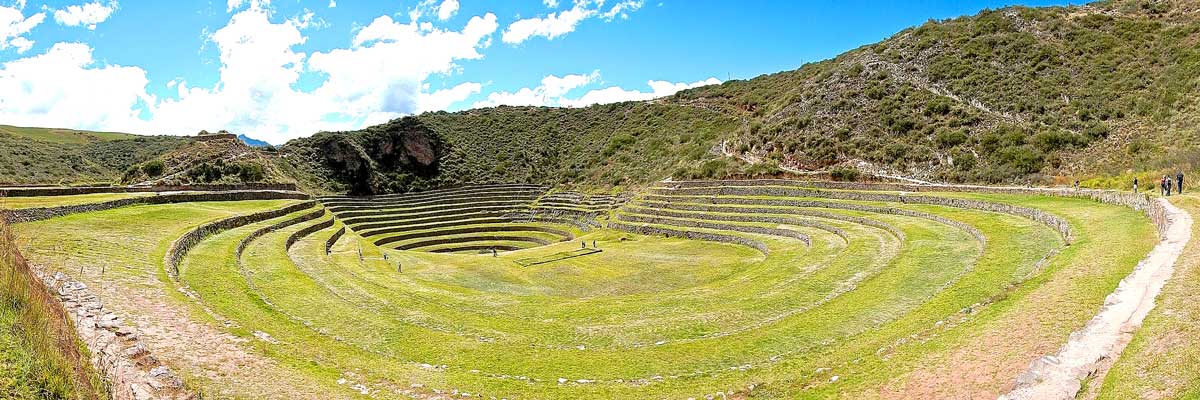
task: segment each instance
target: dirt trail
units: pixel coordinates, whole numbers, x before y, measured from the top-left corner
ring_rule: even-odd
[[[1053,355],[1044,356],[1033,362],[1026,371],[1018,376],[1015,389],[1004,395],[999,399],[1073,399],[1082,387],[1082,382],[1097,373],[1103,374],[1130,341],[1134,333],[1155,304],[1156,298],[1173,273],[1175,264],[1191,237],[1193,219],[1188,213],[1172,205],[1165,199],[1157,199],[1166,210],[1168,225],[1160,242],[1117,287],[1107,298],[1099,313],[1082,329],[1071,334],[1068,342]],[[1102,375],[1094,379],[1103,379]]]

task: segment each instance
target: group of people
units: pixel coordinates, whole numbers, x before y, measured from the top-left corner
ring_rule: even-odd
[[[1182,171],[1178,171],[1173,180],[1170,175],[1164,175],[1159,182],[1161,194],[1164,196],[1169,196],[1173,193],[1182,195],[1184,186],[1184,175]],[[1138,180],[1135,176],[1133,183],[1134,192],[1136,193],[1138,189]]]
[[[1164,196],[1171,196],[1173,189],[1176,194],[1182,194],[1184,183],[1184,176],[1181,170],[1176,175],[1173,181],[1169,175],[1164,175],[1162,179],[1161,184]]]

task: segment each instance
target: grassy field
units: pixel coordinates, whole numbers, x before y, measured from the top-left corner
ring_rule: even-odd
[[[100,132],[65,129],[48,128],[26,127],[19,127],[7,125],[0,125],[0,133],[9,134],[18,137],[48,142],[57,143],[84,144],[95,141],[106,141],[127,139],[131,139],[138,136],[132,134],[112,132]]]
[[[155,193],[97,193],[90,194],[59,196],[10,197],[0,197],[0,209],[17,209],[51,207],[97,203],[120,199],[149,196],[155,195]]]
[[[941,206],[766,196],[668,196],[650,201],[638,198],[612,216],[615,221],[707,235],[726,235],[762,244],[762,248],[681,238],[639,235],[611,229],[572,232],[577,239],[506,252],[445,254],[378,247],[351,229],[326,255],[325,244],[342,223],[317,231],[285,249],[288,236],[330,217],[288,226],[249,241],[239,258],[235,250],[254,231],[309,212],[304,211],[222,232],[201,242],[182,260],[178,282],[166,277],[161,259],[170,241],[205,221],[284,206],[283,201],[182,204],[128,207],[18,226],[23,243],[34,259],[78,277],[98,289],[119,313],[132,316],[161,357],[206,396],[260,398],[394,398],[452,393],[501,398],[866,397],[995,397],[1032,359],[1051,352],[1098,310],[1105,297],[1157,240],[1148,218],[1132,210],[1078,199],[957,193],[940,194],[1043,209],[1069,221],[1077,241],[1067,247],[1056,230],[1019,216]],[[763,204],[774,201],[809,201],[804,207]],[[528,267],[528,260],[552,260]]]

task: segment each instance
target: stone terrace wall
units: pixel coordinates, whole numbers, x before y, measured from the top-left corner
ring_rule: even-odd
[[[294,183],[246,183],[244,184],[218,184],[184,185],[134,186],[92,186],[70,187],[42,187],[20,188],[0,188],[0,196],[11,197],[55,196],[106,193],[132,193],[155,192],[196,191],[231,191],[254,190],[293,191],[299,190]]]
[[[330,237],[326,242],[325,249],[328,254],[334,245],[346,232],[346,228],[347,227],[343,226]]]
[[[740,214],[701,214],[675,211],[652,207],[640,204],[630,207],[626,207],[626,211],[631,213],[671,218],[695,219],[733,222],[764,223],[810,227],[832,233],[847,241],[849,240],[847,233],[839,228],[812,220],[763,215],[759,215],[749,209],[742,209]],[[777,215],[779,213],[767,213]]]
[[[508,232],[520,232],[524,231],[539,232],[560,236],[568,240],[574,239],[575,236],[570,232],[565,231],[558,229],[540,226],[479,226],[472,227],[423,232],[386,237],[375,241],[375,245],[381,245],[408,240],[431,238],[438,236],[479,233]]]
[[[0,210],[0,215],[11,223],[32,222],[73,214],[100,211],[128,206],[193,202],[216,201],[270,200],[281,199],[307,200],[309,195],[298,192],[274,191],[229,191],[227,192],[195,193],[175,193],[152,196],[121,199],[97,203],[52,207],[11,210]]]
[[[872,213],[898,215],[925,219],[937,222],[960,229],[972,235],[982,244],[986,244],[986,236],[979,230],[973,226],[959,221],[949,219],[938,215],[911,210],[889,207],[877,206],[853,203],[843,203],[823,201],[788,199],[731,198],[714,198],[709,200],[716,204],[722,204],[793,207],[839,209]],[[670,203],[675,203],[680,199],[667,196],[650,195],[646,197],[647,200]]]
[[[235,216],[202,225],[189,232],[172,242],[164,258],[164,267],[173,279],[178,279],[178,267],[179,263],[190,249],[204,239],[217,233],[249,224],[267,220],[317,206],[317,201],[308,201],[275,210],[266,211],[252,214]]]
[[[612,229],[642,235],[674,237],[739,245],[746,246],[757,250],[765,255],[769,255],[769,250],[763,242],[757,241],[739,236],[713,233],[678,230],[651,226],[647,225],[637,225],[620,222],[610,222],[608,227]]]
[[[763,179],[761,180],[742,180],[728,181],[740,186],[788,186],[848,190],[921,192],[948,192],[1048,196],[1079,198],[1088,199],[1107,204],[1123,206],[1145,213],[1155,225],[1160,235],[1164,233],[1168,223],[1165,218],[1166,212],[1161,205],[1145,194],[1109,190],[1089,189],[1029,187],[997,187],[973,185],[885,183],[810,181]],[[682,181],[663,184],[669,187],[699,187],[712,186],[715,181]]]
[[[797,231],[785,229],[720,223],[697,220],[678,219],[652,216],[621,214],[617,217],[623,222],[642,223],[660,225],[684,227],[730,231],[788,238],[799,240],[811,247],[811,238],[807,235]]]
[[[312,212],[308,213],[256,230],[242,239],[235,251],[235,256],[240,259],[245,249],[251,242],[259,237],[283,228],[322,217],[325,213],[325,209],[319,209]],[[290,247],[285,244],[285,248]]]
[[[819,198],[858,201],[883,202],[895,202],[913,204],[933,205],[1002,213],[1024,217],[1046,225],[1058,231],[1068,245],[1074,241],[1074,235],[1068,222],[1059,216],[1038,209],[978,200],[916,195],[823,190],[800,187],[752,185],[754,186],[723,186],[697,187],[673,189],[669,188],[655,189],[655,193],[671,195],[694,196],[698,195],[713,196],[770,196]]]
[[[840,221],[873,227],[889,232],[898,239],[905,240],[906,236],[903,231],[892,225],[882,221],[866,218],[830,212],[805,209],[791,208],[753,207],[723,206],[695,203],[665,202],[640,202],[639,206],[657,209],[662,209],[705,212],[710,213],[740,213],[786,215],[799,215]]]
[[[295,232],[286,239],[285,246],[285,250],[289,250],[298,241],[316,232],[333,226],[335,222],[335,218],[331,218],[320,223],[309,226]]]

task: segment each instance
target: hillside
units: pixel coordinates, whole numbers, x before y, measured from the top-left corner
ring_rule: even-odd
[[[186,138],[171,136],[143,136],[119,133],[41,128],[29,128],[0,125],[0,184],[64,184],[112,182],[120,178],[123,172],[130,167],[177,148],[188,142]]]
[[[674,173],[689,174],[706,168],[710,177],[728,168],[723,161],[716,166],[703,164],[722,134],[736,127],[732,119],[717,113],[669,104],[626,103],[579,108],[500,107],[453,113],[438,112],[400,119],[360,131],[325,133],[291,141],[279,149],[304,187],[319,192],[385,193],[424,188],[486,182],[521,182],[606,187],[649,182]]]
[[[795,70],[681,92],[666,102],[725,111],[747,119],[732,141],[737,155],[751,160],[770,159],[791,167],[810,169],[840,163],[867,162],[871,167],[925,178],[954,181],[1001,182],[1045,179],[1057,175],[1114,174],[1132,166],[1142,169],[1169,168],[1188,161],[1194,166],[1197,155],[1195,125],[1182,123],[1197,98],[1195,77],[1200,68],[1200,53],[1195,45],[1200,37],[1200,15],[1194,2],[1113,1],[1078,7],[1025,8],[1013,7],[945,21],[934,21],[903,31],[886,40]]]
[[[445,142],[437,173],[392,173],[395,179],[376,179],[368,193],[472,182],[524,182],[602,187],[647,183],[669,176],[677,178],[721,177],[846,168],[950,182],[1017,183],[1049,183],[1138,171],[1189,169],[1200,164],[1199,134],[1192,123],[1197,95],[1195,77],[1200,70],[1200,7],[1191,2],[1112,1],[1077,7],[1012,7],[944,21],[934,21],[900,32],[888,39],[800,69],[693,89],[651,102],[603,105],[577,109],[507,107],[421,115],[415,118]],[[289,142],[284,151],[315,154],[311,139]],[[335,192],[347,186],[308,179],[312,184]],[[363,139],[387,125],[344,134]]]

